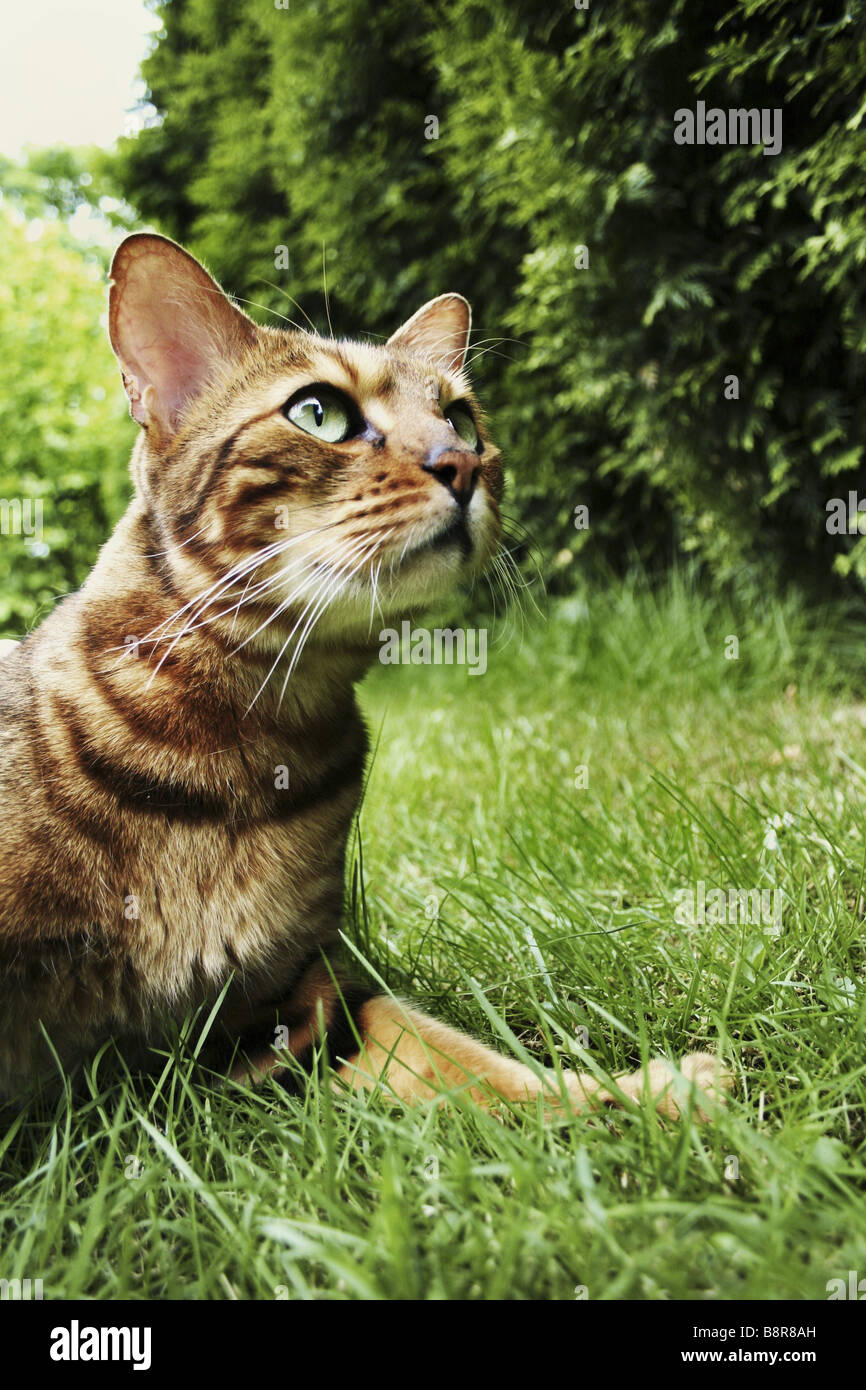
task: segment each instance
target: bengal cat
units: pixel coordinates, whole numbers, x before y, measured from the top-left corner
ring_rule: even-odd
[[[232,302],[196,260],[164,237],[140,233],[123,241],[111,270],[109,333],[139,434],[132,457],[134,497],[84,585],[0,661],[0,1094],[21,1094],[59,1063],[70,1069],[109,1036],[146,1050],[166,1016],[178,1020],[225,994],[212,1035],[214,1064],[241,1081],[270,1074],[290,1085],[327,1055],[337,1075],[353,1089],[382,1083],[387,1094],[407,1100],[463,1090],[482,1103],[546,1096],[551,1107],[647,1099],[676,1115],[673,1075],[662,1061],[620,1080],[612,1093],[591,1077],[531,1070],[345,974],[337,954],[348,834],[359,803],[368,745],[353,689],[377,654],[373,614],[406,616],[482,570],[497,550],[502,464],[463,370],[471,323],[469,305],[456,293],[433,298],[381,346],[256,325]],[[681,1076],[712,1094],[724,1084],[714,1058],[694,1053],[681,1062]]]

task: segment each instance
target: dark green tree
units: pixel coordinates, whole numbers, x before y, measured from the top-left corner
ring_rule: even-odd
[[[476,371],[512,466],[512,505],[539,538],[553,583],[569,583],[575,555],[655,561],[692,553],[724,579],[745,570],[826,585],[832,572],[866,577],[866,537],[827,535],[825,503],[856,488],[866,421],[863,310],[866,14],[862,5],[783,0],[591,0],[586,10],[555,0],[439,0],[420,6],[412,0],[293,0],[287,11],[257,0],[166,0],[159,7],[165,29],[143,72],[161,120],[122,146],[116,171],[128,198],[158,225],[202,254],[233,290],[270,310],[324,325],[323,260],[335,332],[383,334],[430,294],[457,288],[474,301],[479,349]],[[783,149],[674,143],[674,112],[702,101],[719,108],[779,108],[783,117]],[[577,506],[589,507],[589,530],[572,525]],[[276,264],[280,246],[288,248],[289,269]]]
[[[136,430],[129,418],[117,368],[103,324],[107,251],[76,244],[62,220],[49,217],[55,203],[35,204],[36,188],[28,185],[25,202],[36,215],[26,220],[15,203],[0,209],[0,325],[4,344],[0,385],[0,636],[19,637],[60,598],[81,585],[130,492],[128,458]],[[28,182],[19,169],[14,186]]]

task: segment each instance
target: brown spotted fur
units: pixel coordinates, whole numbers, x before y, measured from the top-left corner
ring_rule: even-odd
[[[325,608],[281,699],[282,666],[249,708],[301,608],[298,602],[239,650],[276,606],[274,592],[234,612],[224,600],[177,643],[152,638],[178,631],[175,613],[275,536],[276,507],[287,507],[292,537],[321,526],[309,544],[357,545],[384,533],[381,611],[391,619],[411,613],[487,563],[498,541],[502,466],[461,368],[468,335],[468,306],[455,295],[431,302],[385,346],[345,342],[252,325],[188,255],[162,238],[144,235],[127,239],[112,266],[111,333],[140,435],[131,461],[136,494],[85,584],[0,663],[0,1094],[19,1093],[55,1066],[44,1032],[63,1065],[71,1067],[109,1035],[146,1046],[167,1017],[177,1019],[229,989],[214,1035],[236,1077],[291,1074],[292,1065],[271,1047],[280,1023],[299,1067],[308,1066],[322,1041],[316,1019],[324,1017],[328,1051],[350,1086],[377,1084],[408,1100],[463,1087],[479,1100],[532,1098],[543,1088],[538,1075],[400,1003],[349,982],[332,950],[340,924],[346,844],[362,785],[368,743],[353,689],[375,655],[379,620],[369,627],[372,572],[362,569],[349,593]],[[286,399],[307,383],[330,383],[354,398],[369,425],[368,437],[330,445],[303,434],[281,412]],[[466,515],[471,547],[425,548],[454,513],[455,496],[424,466],[437,451],[478,477]],[[457,398],[472,404],[483,450],[471,460],[441,410]],[[669,1071],[655,1065],[619,1084],[635,1100],[646,1091],[673,1114]],[[565,1083],[574,1105],[613,1098],[589,1078],[572,1076]],[[682,1072],[707,1090],[718,1076],[712,1057],[686,1058]],[[276,571],[277,559],[256,571],[252,584]],[[288,768],[288,788],[275,785],[279,767]],[[226,595],[237,603],[246,578]]]

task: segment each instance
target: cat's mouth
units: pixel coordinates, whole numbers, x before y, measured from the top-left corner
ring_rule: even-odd
[[[472,557],[474,542],[467,526],[465,514],[459,513],[450,518],[440,530],[420,543],[411,553],[412,559],[428,553],[433,553],[454,547],[458,548],[465,561]]]

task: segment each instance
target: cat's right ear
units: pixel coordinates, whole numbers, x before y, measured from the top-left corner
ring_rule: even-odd
[[[238,360],[257,339],[256,325],[233,304],[203,267],[177,244],[157,234],[137,233],[125,239],[114,255],[110,271],[109,330],[111,345],[120,364],[133,418],[146,428],[153,426],[158,434],[174,434],[187,404],[226,365]]]
[[[459,294],[449,293],[441,295],[425,304],[388,339],[388,344],[422,355],[441,370],[460,372],[463,368],[469,345],[471,326],[471,310],[467,301]]]

